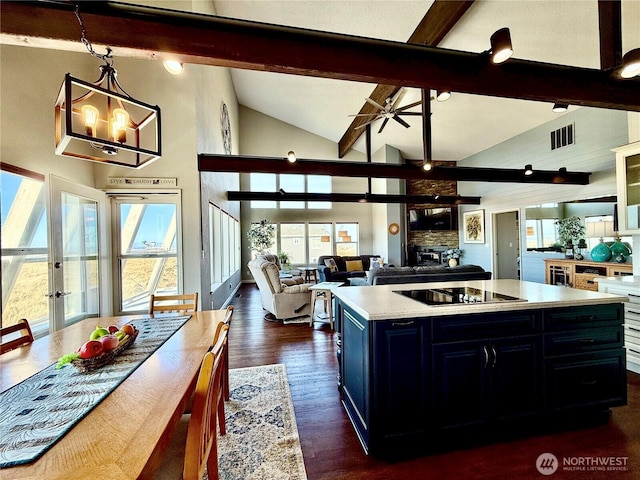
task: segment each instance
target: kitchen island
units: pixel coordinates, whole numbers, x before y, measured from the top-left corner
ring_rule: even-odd
[[[487,439],[504,430],[525,434],[570,418],[579,421],[590,421],[613,407],[626,404],[626,374],[623,330],[625,297],[515,280],[476,281],[336,288],[338,330],[341,337],[340,364],[340,384],[343,403],[365,450],[373,455],[388,456],[401,452],[427,450],[442,439],[460,439],[478,435]]]

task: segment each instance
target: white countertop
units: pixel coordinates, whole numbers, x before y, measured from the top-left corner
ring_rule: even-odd
[[[627,286],[631,287],[640,288],[640,276],[623,275],[625,276],[617,276],[602,278],[595,278],[594,281],[601,283],[605,283],[609,285],[618,286]]]
[[[486,280],[403,284],[396,285],[352,286],[333,288],[333,294],[353,309],[366,320],[394,319],[477,313],[522,310],[569,306],[582,306],[592,304],[617,303],[628,301],[627,297],[622,296],[538,283],[504,279],[502,280]],[[459,287],[473,287],[527,300],[523,302],[503,302],[431,306],[393,292],[399,290],[425,289]]]

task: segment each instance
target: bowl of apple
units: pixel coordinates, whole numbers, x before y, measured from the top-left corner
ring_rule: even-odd
[[[97,326],[95,330],[91,333],[89,340],[82,345],[77,351],[63,356],[58,361],[56,368],[60,368],[65,364],[70,363],[77,369],[82,372],[94,370],[108,364],[117,356],[132,345],[140,331],[130,324],[126,324],[121,327],[112,325],[108,327]]]

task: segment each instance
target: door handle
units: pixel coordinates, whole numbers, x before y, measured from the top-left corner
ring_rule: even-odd
[[[62,297],[63,296],[69,295],[73,292],[66,292],[56,291],[55,293],[55,297],[58,298]]]

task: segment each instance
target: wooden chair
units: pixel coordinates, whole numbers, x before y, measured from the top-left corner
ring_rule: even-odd
[[[229,365],[228,342],[228,332],[227,334],[227,348],[225,348],[223,371],[223,392],[224,400],[228,401],[230,399],[229,382]],[[222,324],[227,325],[229,329],[231,324],[234,309],[233,305],[229,305],[226,310],[226,314]]]
[[[197,311],[198,291],[192,294],[172,295],[151,295],[149,305],[149,314],[162,313],[176,313],[193,312]]]
[[[1,342],[0,347],[0,354],[3,354],[18,347],[32,343],[34,339],[30,326],[27,320],[23,318],[19,320],[16,324],[5,327],[0,329]],[[18,332],[18,336],[14,335],[16,332]]]
[[[225,435],[224,411],[220,406],[220,400],[222,396],[222,369],[227,337],[228,326],[223,325],[215,345],[204,356],[198,377],[194,397],[192,413],[183,415],[179,425],[155,478],[159,480],[177,479],[192,480],[202,480],[206,469],[209,480],[218,480],[217,425],[219,421],[221,435]]]

